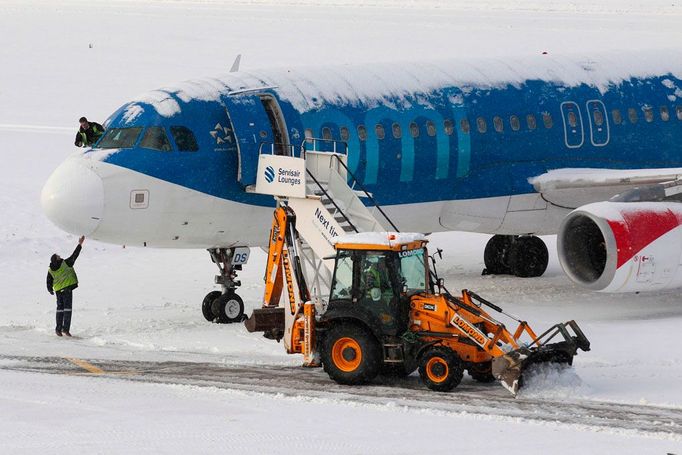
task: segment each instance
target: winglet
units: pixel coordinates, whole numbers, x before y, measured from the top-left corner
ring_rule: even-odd
[[[239,68],[242,54],[238,54],[234,61],[232,66],[230,70],[230,73],[239,71]]]

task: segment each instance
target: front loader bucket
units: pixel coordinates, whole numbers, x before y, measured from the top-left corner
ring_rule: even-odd
[[[538,337],[534,342],[535,346],[530,348],[524,347],[511,351],[500,357],[493,359],[492,364],[492,374],[508,390],[515,396],[523,385],[523,372],[531,365],[542,363],[562,363],[571,365],[578,349],[585,351],[590,351],[590,343],[574,321],[570,321],[564,324],[557,324]],[[559,333],[564,337],[564,341],[548,344],[551,339]],[[571,335],[568,331],[569,326],[576,335]],[[546,338],[544,344],[539,341]]]

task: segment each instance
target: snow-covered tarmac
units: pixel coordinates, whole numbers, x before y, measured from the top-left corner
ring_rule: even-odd
[[[679,291],[646,295],[601,295],[580,290],[564,277],[553,254],[548,272],[540,279],[480,276],[485,236],[459,233],[433,235],[431,241],[447,255],[439,268],[451,289],[470,288],[540,327],[576,318],[592,342],[592,351],[576,357],[574,370],[537,377],[519,397],[532,408],[501,399],[500,390],[465,380],[457,393],[488,396],[505,411],[486,415],[484,406],[449,409],[426,402],[410,407],[397,398],[384,398],[383,386],[363,387],[363,396],[377,394],[373,400],[361,399],[330,384],[328,396],[298,394],[291,380],[283,380],[281,395],[271,389],[234,387],[175,379],[147,383],[114,373],[46,374],[17,370],[20,363],[9,356],[152,362],[191,362],[229,367],[292,368],[301,360],[284,354],[282,346],[245,331],[241,325],[220,326],[203,321],[199,301],[211,289],[214,267],[205,251],[145,250],[87,242],[76,267],[82,284],[75,294],[73,333],[78,339],[59,339],[53,335],[54,303],[44,286],[45,274],[51,253],[69,254],[77,241],[50,224],[40,212],[39,191],[50,172],[73,150],[71,144],[80,115],[102,121],[128,98],[165,84],[227,71],[235,54],[244,53],[243,68],[511,54],[671,48],[680,42],[682,10],[669,2],[585,1],[438,2],[337,0],[326,4],[310,0],[230,2],[169,1],[159,2],[0,2],[0,154],[2,165],[0,257],[2,307],[0,319],[0,453],[82,449],[98,453],[181,452],[318,453],[448,453],[471,449],[509,453],[682,453],[682,427],[662,420],[658,431],[602,427],[558,407],[556,423],[541,419],[534,412],[543,402],[601,406],[605,403],[632,404],[633,412],[650,407],[655,418],[658,408],[682,416],[682,353],[676,350],[682,315]],[[257,250],[241,276],[247,308],[259,306],[264,254]]]

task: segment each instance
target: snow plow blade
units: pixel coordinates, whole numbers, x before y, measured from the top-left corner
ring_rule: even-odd
[[[578,349],[585,351],[590,351],[590,343],[575,321],[568,322],[557,324],[549,329],[532,342],[530,347],[524,347],[508,352],[504,356],[493,359],[492,364],[492,374],[508,390],[515,396],[523,385],[523,373],[530,365],[542,363],[562,363],[571,365]],[[554,343],[548,343],[557,335],[562,335],[565,340]],[[573,331],[573,335],[569,332],[569,328]]]

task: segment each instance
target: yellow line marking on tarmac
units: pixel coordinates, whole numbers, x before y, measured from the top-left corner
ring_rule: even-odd
[[[93,374],[104,374],[105,372],[101,369],[91,364],[86,361],[80,359],[68,357],[63,357],[68,361],[84,369]]]

